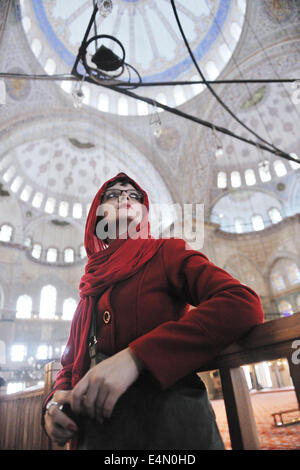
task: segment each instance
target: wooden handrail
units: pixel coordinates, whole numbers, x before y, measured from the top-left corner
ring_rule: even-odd
[[[275,359],[281,357],[289,357],[294,351],[292,344],[296,339],[300,340],[300,312],[292,316],[274,320],[255,326],[243,337],[238,341],[225,348],[216,358],[199,369],[199,372],[224,368],[231,368],[262,361]]]
[[[254,327],[237,342],[232,344],[225,349],[212,361],[199,369],[199,372],[219,369],[222,383],[222,387],[232,447],[234,449],[254,450],[260,448],[249,392],[243,370],[240,366],[257,362],[282,358],[288,358],[291,377],[293,381],[297,398],[300,404],[300,365],[293,358],[294,349],[293,344],[296,340],[300,340],[300,312],[292,316],[270,321]],[[43,396],[49,393],[53,385],[57,373],[61,367],[60,362],[54,361],[45,366],[45,384],[44,389],[28,392],[22,392],[7,396],[0,396],[0,418],[4,431],[0,440],[0,448],[15,449],[34,448],[38,445],[40,449],[59,449],[51,444],[42,430],[40,424],[40,410]],[[31,425],[36,434],[33,441],[28,438],[28,420],[32,414],[35,420]],[[15,407],[10,409],[4,404],[15,402]],[[17,401],[22,402],[22,406],[16,407]],[[19,418],[23,412],[23,418],[22,425]],[[18,425],[15,421],[16,412],[18,416]],[[35,413],[31,413],[33,401]],[[24,408],[31,412],[24,412]],[[24,428],[20,435],[20,428]],[[296,356],[300,357],[300,353]]]
[[[199,372],[219,369],[221,378],[223,396],[225,404],[232,448],[238,450],[254,450],[260,448],[259,437],[257,433],[255,421],[248,388],[243,370],[240,366],[252,363],[281,358],[288,358],[290,373],[294,386],[299,408],[300,408],[300,364],[293,360],[293,354],[295,350],[293,346],[295,341],[300,339],[300,312],[292,316],[270,321],[254,327],[242,338],[225,349],[212,361],[201,368]]]

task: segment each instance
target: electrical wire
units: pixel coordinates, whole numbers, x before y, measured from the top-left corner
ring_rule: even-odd
[[[259,143],[238,135],[234,133],[228,129],[215,125],[210,122],[206,121],[195,116],[190,115],[176,108],[172,108],[151,98],[143,97],[127,90],[120,89],[120,88],[108,85],[101,84],[102,86],[106,87],[115,91],[145,102],[152,106],[154,104],[158,107],[164,110],[192,121],[202,125],[211,129],[214,129],[231,137],[242,141],[247,143],[247,144],[255,146],[286,159],[294,162],[300,164],[299,160],[292,157],[288,154],[280,150],[276,151],[271,148]]]
[[[237,138],[257,147],[258,145],[263,149],[287,159],[294,161],[300,165],[300,160],[295,159],[288,154],[284,152],[265,141],[268,146],[255,142],[232,133],[230,130],[219,127],[198,118],[186,114],[175,108],[171,108],[155,100],[144,97],[131,92],[129,89],[122,89],[117,86],[112,86],[110,79],[101,80],[92,73],[92,69],[88,65],[86,59],[82,56],[86,53],[87,47],[91,40],[87,40],[89,33],[95,19],[97,12],[97,7],[95,7],[85,34],[72,70],[72,74],[82,79],[82,75],[78,73],[77,68],[80,61],[82,61],[88,75],[86,81],[104,86],[110,89],[145,102],[153,106],[154,104],[159,107],[174,114],[179,115],[195,122],[197,122],[212,129],[213,128],[232,137]],[[202,78],[207,86],[212,89],[210,85],[209,85],[199,69]],[[264,141],[261,137],[255,134],[259,140]],[[229,110],[229,113],[237,119],[235,115]],[[195,62],[196,67],[198,68],[198,66],[193,56],[192,56]],[[242,122],[238,120],[244,128],[245,126]],[[192,53],[187,42],[190,53]],[[217,96],[218,96],[214,91],[212,92]],[[177,14],[176,9],[174,4],[175,11]],[[217,98],[223,103],[219,97]],[[254,133],[251,129],[250,133]],[[228,109],[225,104],[225,109]],[[185,38],[183,31],[182,31],[184,38]],[[125,51],[124,53],[124,59],[125,57]],[[122,48],[124,50],[123,45]]]
[[[180,22],[177,12],[174,0],[170,0],[175,17],[177,23],[181,34],[185,44],[189,52],[191,58],[195,66],[201,77],[210,91],[219,103],[239,124],[247,130],[258,139],[268,145],[274,149],[276,153],[281,153],[281,150],[276,147],[271,143],[270,143],[255,132],[250,128],[233,113],[230,109],[222,100],[207,81],[200,68],[194,56],[186,37]]]
[[[214,85],[223,84],[269,83],[296,83],[300,78],[283,78],[281,79],[235,79],[213,80],[174,81],[144,82],[139,83],[133,82],[134,83],[120,80],[111,80],[112,84],[119,86],[126,86],[131,85],[137,88],[143,87],[172,86],[181,85],[185,86],[201,84],[206,84],[206,83]],[[70,74],[57,74],[55,75],[39,74],[4,73],[0,72],[0,78],[9,79],[37,80],[54,81],[79,81],[78,77]],[[139,75],[135,68],[129,64],[125,64],[130,67]]]
[[[262,124],[266,133],[267,134],[270,141],[272,141],[272,138],[269,131],[268,127],[264,121],[263,116],[263,112],[262,114],[256,102],[254,108],[257,113],[258,117]],[[224,34],[222,29],[218,23],[217,21],[216,23],[217,27],[221,36],[222,36],[224,42],[230,50],[230,48],[227,39]],[[243,75],[239,65],[236,60],[234,54],[232,54],[232,60],[242,79],[243,79]],[[206,5],[210,12],[210,16],[214,19],[214,16],[212,11],[207,3],[207,1],[205,0]],[[245,86],[250,97],[251,97],[252,93],[247,83]],[[270,62],[271,68],[273,68],[272,64]]]
[[[124,81],[107,79],[100,80],[93,75],[87,66],[88,77],[86,77],[86,81],[91,83],[100,85],[138,100],[143,101],[152,106],[155,105],[164,110],[225,134],[229,136],[240,140],[276,155],[299,164],[299,160],[292,157],[288,154],[275,147],[265,140],[266,145],[259,143],[238,135],[229,130],[206,121],[194,116],[189,115],[178,109],[170,107],[150,98],[141,96],[129,91],[129,87],[134,85]],[[91,17],[75,62],[71,74],[51,75],[39,75],[11,74],[6,74],[0,73],[0,77],[9,78],[37,79],[54,80],[64,80],[77,81],[83,77],[77,70],[77,66],[81,60],[82,54],[86,50],[89,32],[94,23],[97,11],[96,6]],[[252,133],[254,132],[248,128],[230,111],[214,91],[210,85],[214,83],[229,83],[229,81],[207,81],[199,69],[203,81],[187,82],[181,82],[184,84],[202,83],[206,85],[234,118],[244,127]],[[180,82],[158,82],[145,84],[146,83],[134,84],[135,89],[141,86],[154,86],[164,84],[173,85]],[[264,141],[261,137],[254,133],[259,140]],[[231,81],[231,83],[242,83],[242,81]],[[294,79],[288,79],[289,82],[294,82]],[[199,67],[194,59],[197,68]],[[190,50],[188,43],[187,46]],[[277,81],[282,82],[282,80]]]

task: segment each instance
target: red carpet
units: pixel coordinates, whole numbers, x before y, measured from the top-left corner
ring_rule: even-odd
[[[257,429],[261,447],[262,450],[300,450],[300,423],[280,428],[275,428],[273,418],[271,414],[278,411],[293,409],[297,409],[298,405],[295,393],[292,389],[287,390],[280,390],[272,392],[262,392],[251,394],[251,400],[256,422]],[[223,400],[212,400],[211,402],[216,414],[217,423],[225,445],[225,449],[231,449],[231,446],[224,402]],[[300,417],[300,412],[290,414],[290,418]],[[284,415],[284,419],[289,417],[288,415]]]

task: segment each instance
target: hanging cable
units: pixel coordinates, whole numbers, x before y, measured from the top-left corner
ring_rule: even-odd
[[[233,138],[235,138],[253,146],[258,146],[262,149],[286,159],[294,162],[300,164],[300,161],[292,157],[288,154],[280,150],[276,151],[271,148],[259,143],[238,135],[227,129],[213,124],[212,123],[199,118],[195,116],[190,115],[176,108],[172,108],[151,98],[143,97],[132,92],[128,90],[121,89],[117,87],[106,85],[100,84],[103,86],[113,90],[117,92],[134,98],[145,102],[152,106],[154,104],[158,107],[176,115],[180,116],[209,128],[211,129],[215,128],[219,132],[223,133]]]
[[[257,103],[256,102],[254,106],[259,119],[261,122],[264,128],[265,132],[268,136],[269,141],[271,141],[273,146],[272,138],[269,131],[267,126],[265,123],[261,113],[257,105]],[[216,25],[222,37],[224,42],[230,51],[230,47],[228,43],[227,39],[224,34],[222,29],[217,21],[216,20]],[[243,79],[243,75],[240,69],[240,67],[236,60],[236,59],[233,53],[232,54],[232,60],[242,79]],[[205,0],[206,5],[210,13],[211,18],[215,19],[214,18],[213,13],[208,4],[207,5],[207,0]],[[252,93],[247,83],[245,86],[250,98],[252,95]]]
[[[236,121],[258,139],[274,149],[276,153],[281,153],[281,150],[276,147],[271,143],[264,139],[243,123],[229,108],[220,98],[214,90],[209,83],[207,83],[206,79],[198,65],[182,28],[177,12],[174,0],[170,0],[174,13],[176,21],[185,44],[189,52],[191,58],[195,66],[201,77],[210,91],[216,99]]]
[[[10,73],[0,73],[0,78],[9,79],[35,80],[56,81],[77,81],[80,79],[74,75],[66,74],[49,75],[45,74],[32,74]],[[224,84],[260,83],[294,83],[300,78],[287,79],[284,78],[280,79],[242,79],[208,80],[205,82],[213,85]],[[205,84],[204,80],[195,80],[193,81],[174,81],[152,82],[131,83],[136,88],[144,87],[167,86],[181,85],[185,86],[201,84]],[[111,80],[111,84],[118,86],[128,86],[130,83],[120,80]],[[126,63],[127,67],[133,67]]]

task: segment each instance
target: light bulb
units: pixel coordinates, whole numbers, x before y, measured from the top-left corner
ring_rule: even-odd
[[[162,125],[157,109],[156,104],[154,104],[154,111],[152,115],[150,117],[150,126],[152,129],[153,135],[157,138],[159,138],[161,136],[162,132]]]
[[[97,0],[97,7],[99,12],[102,17],[106,17],[111,13],[113,6],[112,0]]]
[[[223,156],[224,154],[223,147],[219,145],[220,146],[217,146],[215,154],[216,158],[224,157]]]
[[[159,121],[156,121],[151,124],[152,129],[153,133],[153,135],[157,138],[159,138],[160,137],[162,132],[162,127],[160,119]]]
[[[80,85],[75,87],[72,93],[73,100],[73,104],[76,109],[78,109],[82,107],[83,102],[84,98],[84,94],[81,87],[81,83]]]

